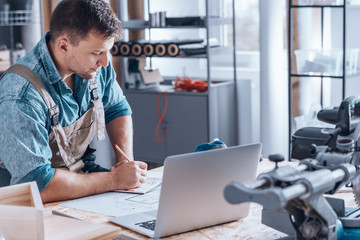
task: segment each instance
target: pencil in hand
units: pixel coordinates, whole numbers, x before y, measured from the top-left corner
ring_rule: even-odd
[[[131,161],[131,160],[121,149],[117,144],[114,144],[115,149],[119,152],[120,152],[122,156],[126,158],[127,161]]]

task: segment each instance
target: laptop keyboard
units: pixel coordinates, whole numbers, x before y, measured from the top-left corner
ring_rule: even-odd
[[[155,226],[156,220],[148,220],[150,221],[141,222],[134,224],[137,225],[140,227],[142,227],[153,231],[155,230]]]

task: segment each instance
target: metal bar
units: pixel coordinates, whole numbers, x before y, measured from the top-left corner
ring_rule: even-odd
[[[236,25],[235,16],[235,0],[232,1],[233,11],[232,16],[233,36],[233,57],[234,77],[234,82],[235,100],[236,98],[235,105],[235,119],[236,123],[240,122],[239,121],[239,119],[238,115],[239,115],[238,111],[239,99],[238,95],[237,76],[237,66],[236,47],[236,28],[235,23]],[[236,139],[236,144],[240,144],[240,142],[239,137],[240,139],[239,132],[239,125],[240,124],[236,124],[236,135],[235,133]]]
[[[343,7],[343,73],[342,90],[342,99],[346,98],[345,97],[346,78],[346,5],[345,0],[344,0]]]
[[[291,8],[341,8],[344,6],[342,5],[292,5]]]
[[[336,78],[342,79],[344,77],[342,76],[335,76],[331,75],[327,76],[318,74],[297,74],[291,73],[290,75],[293,77],[317,77]]]
[[[266,179],[264,178],[251,182],[245,183],[244,182],[244,186],[250,189],[256,189],[264,187],[269,184],[271,183]]]
[[[304,164],[302,164],[295,167],[298,171],[302,172],[300,171],[304,171],[308,169],[308,166]]]
[[[206,17],[205,16],[206,22],[206,41],[207,39],[206,53],[207,59],[206,57],[207,65],[207,77],[208,87],[207,110],[207,123],[208,141],[211,141],[210,137],[211,128],[210,123],[211,125],[210,116],[211,118],[210,113],[211,112],[210,105],[210,100],[213,96],[212,95],[211,85],[210,66],[210,46],[209,41],[210,37],[209,30],[210,29],[209,22],[209,5],[208,1],[205,1]]]
[[[152,25],[150,22],[150,0],[147,0],[148,14],[148,18],[150,25],[148,31],[148,40],[151,41],[151,27],[152,29],[151,25]],[[149,59],[149,66],[152,71],[152,57],[150,57],[146,59]]]
[[[301,196],[307,193],[308,191],[304,184],[296,184],[294,185],[292,185],[283,189],[282,194],[286,202],[290,201],[291,200]]]
[[[40,35],[41,38],[44,33],[44,12],[43,1],[39,0],[40,2],[40,10],[39,8],[40,14],[40,23],[41,31],[41,35],[41,37]]]
[[[292,0],[289,1],[288,18],[288,68],[288,112],[289,116],[288,123],[288,142],[289,140],[288,149],[288,159],[290,162],[291,158],[291,145],[292,115],[292,64],[292,6]]]
[[[324,9],[322,6],[321,11],[321,49],[323,49],[324,41]],[[321,88],[320,86],[320,103],[322,108],[323,106],[323,94],[324,96],[323,90],[324,92],[323,87],[324,83],[323,78],[322,76],[320,79]]]
[[[343,180],[345,176],[345,173],[343,169],[337,169],[333,171],[332,170],[331,174],[333,178],[336,183]]]

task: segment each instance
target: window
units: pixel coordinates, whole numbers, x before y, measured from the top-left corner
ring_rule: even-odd
[[[235,31],[236,35],[236,51],[259,51],[259,0],[243,0],[241,1],[235,1],[235,11],[236,27]]]
[[[237,55],[237,67],[243,69],[247,69],[253,71],[259,71],[259,42],[260,38],[259,27],[259,23],[260,19],[259,14],[259,0],[242,0],[240,1],[235,1],[235,43]],[[227,35],[226,39],[231,45],[233,40],[233,33],[232,29],[225,29],[227,30],[223,33]],[[222,59],[218,64],[219,67],[225,68],[230,62],[226,59]],[[231,1],[226,1],[227,6],[224,8],[231,12],[233,9]],[[225,14],[227,14],[228,15],[233,15],[229,12]]]

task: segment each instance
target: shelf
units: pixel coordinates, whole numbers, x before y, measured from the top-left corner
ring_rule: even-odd
[[[163,56],[159,56],[155,55],[151,56],[142,55],[138,56],[123,56],[119,55],[122,57],[133,58],[140,58],[138,57],[144,58],[148,57],[153,58],[167,58],[174,59],[179,58],[198,59],[208,58],[208,54],[204,53],[205,54],[197,54],[187,55],[181,54],[177,56],[171,56],[167,55]],[[209,54],[215,55],[217,54],[230,53],[233,51],[233,47],[212,47],[210,48],[210,52]],[[203,50],[206,51],[206,49]]]
[[[175,91],[173,87],[175,86],[171,85],[164,85],[160,84],[160,85],[149,86],[143,89],[125,89],[125,94],[128,93],[150,93],[157,94],[161,92],[167,92],[171,95],[176,95],[195,96],[208,96],[208,91],[204,92],[200,92],[182,91]],[[222,87],[224,86],[234,84],[231,82],[224,81],[221,81],[217,82],[213,82],[210,86],[210,88],[215,88]]]
[[[123,22],[122,25],[124,29],[136,30],[139,29],[144,29],[149,27],[149,22],[145,20],[130,20]]]
[[[309,5],[311,4],[303,5],[296,5],[294,4],[289,7],[294,8],[344,8],[345,6],[349,9],[359,9],[360,7],[360,2],[356,3],[348,3],[344,5],[343,4],[331,5],[327,4],[323,5],[319,4]]]
[[[32,11],[30,10],[28,11],[24,10],[18,11],[0,11],[0,26],[19,26],[32,24]]]
[[[290,8],[294,7],[296,8],[300,7],[298,8],[306,7],[304,8],[311,7],[321,7],[319,8],[328,7],[343,7],[346,5],[346,1],[349,1],[347,0],[291,0],[290,3]]]
[[[325,5],[315,4],[313,5],[291,5],[290,8],[342,8],[345,6],[343,5]]]
[[[125,90],[125,94],[128,93],[138,93],[140,94],[145,93],[158,94],[162,92],[168,92],[168,94],[173,95],[193,96],[208,96],[208,92],[198,92],[180,91],[175,91],[172,87],[170,88],[158,88],[140,89],[127,89]]]
[[[209,24],[206,24],[206,21],[204,20],[203,24],[195,25],[188,25],[172,26],[170,25],[162,27],[158,26],[159,27],[150,26],[150,25],[149,21],[145,20],[139,20],[137,19],[133,20],[129,20],[125,22],[123,22],[123,28],[131,30],[150,29],[190,29],[207,28],[207,25],[231,25],[233,20],[232,18],[211,17],[209,17]]]
[[[336,75],[332,75],[316,74],[301,74],[293,73],[292,72],[291,77],[315,77],[330,78],[341,78],[342,80],[343,76]]]
[[[341,75],[332,75],[316,74],[305,74],[291,73],[290,76],[293,77],[315,77],[330,78],[334,78],[343,79],[345,76]],[[346,73],[346,77],[359,77],[360,75],[360,73],[356,73],[354,74],[347,74]]]
[[[138,56],[122,56],[120,57],[135,58],[148,58],[146,57],[153,58],[167,58],[174,59],[183,58],[194,59],[198,59],[207,58],[207,55],[205,54],[195,54],[193,55],[182,55],[174,56],[174,57],[166,55],[164,56],[159,56],[155,55],[151,56],[142,55]]]
[[[233,19],[231,18],[224,18],[214,17],[210,17],[209,20],[209,25],[231,25],[233,23]]]

